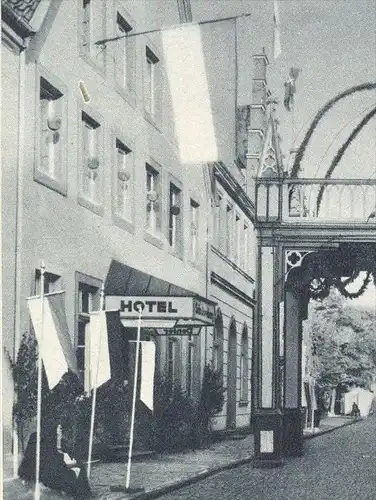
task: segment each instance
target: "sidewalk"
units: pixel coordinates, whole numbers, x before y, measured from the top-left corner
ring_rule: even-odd
[[[123,492],[114,492],[110,491],[111,486],[125,486],[126,468],[126,463],[99,463],[93,465],[90,481],[95,497],[102,500],[139,499],[155,498],[161,494],[178,488],[186,484],[190,484],[219,471],[252,461],[253,457],[254,444],[252,435],[234,435],[233,437],[214,444],[209,449],[164,455],[153,455],[152,457],[140,459],[132,463],[130,488],[145,488],[143,493],[128,494]],[[33,490],[23,485],[19,479],[4,482],[4,500],[33,500]],[[356,422],[357,419],[345,417],[332,417],[322,420],[319,431],[313,434],[309,432],[305,433],[305,438],[310,438]],[[67,497],[46,488],[42,489],[41,500],[61,500]]]

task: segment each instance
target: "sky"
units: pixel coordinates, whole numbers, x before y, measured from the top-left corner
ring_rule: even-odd
[[[268,86],[282,104],[284,93],[284,83],[292,66],[300,68],[295,99],[294,127],[292,123],[292,113],[287,112],[281,103],[278,109],[283,150],[287,160],[291,146],[298,147],[314,115],[326,102],[340,92],[355,85],[372,81],[376,82],[376,0],[279,0],[282,54],[274,61],[273,56],[273,0],[191,0],[193,19],[197,21],[248,13],[252,16],[237,20],[238,37],[239,87],[239,100],[241,104],[250,103],[250,80],[252,73],[252,55],[261,51],[264,46],[269,59]],[[338,149],[361,119],[376,104],[376,91],[362,93],[343,101],[325,117],[314,135],[304,163],[304,177],[322,177]],[[374,117],[348,151],[333,177],[376,177],[376,120]]]
[[[190,0],[194,22],[247,14],[251,16],[237,19],[239,88],[238,104],[251,104],[253,55],[258,54],[265,48],[269,61],[267,76],[268,87],[280,103],[277,107],[277,113],[286,169],[290,150],[299,146],[314,116],[333,97],[355,85],[376,81],[376,0],[278,0],[280,24],[281,54],[275,61],[273,57],[273,0]],[[376,90],[358,93],[343,100],[327,113],[321,121],[312,138],[302,163],[301,177],[323,178],[338,150],[366,113],[376,106]],[[374,117],[362,131],[347,151],[333,174],[333,178],[376,178],[376,118]],[[294,113],[286,111],[283,105],[284,85],[291,67],[299,68],[300,72],[296,85]],[[161,19],[155,19],[156,24],[166,18],[166,12],[177,11],[177,0],[149,0],[159,2]],[[373,284],[359,301],[362,305],[370,304],[376,308],[375,288]],[[235,24],[228,23],[228,30],[235,29]],[[176,12],[172,24],[178,23]]]
[[[273,60],[273,0],[191,0],[192,10],[194,20],[210,19],[248,13],[253,15],[237,21],[238,36],[239,90],[239,103],[244,104],[250,103],[252,55],[260,52],[264,46],[269,59],[268,74],[268,85],[273,94],[280,102],[277,111],[282,139],[282,149],[287,161],[291,147],[297,148],[317,111],[337,94],[355,85],[376,81],[376,0],[279,0],[281,55]],[[301,177],[323,177],[337,151],[366,113],[376,106],[376,91],[369,91],[347,98],[327,113],[315,133],[306,154]],[[332,177],[343,178],[376,178],[376,120],[374,117],[358,136],[346,153]],[[283,106],[284,83],[292,66],[301,69],[296,85],[294,120]],[[376,289],[372,282],[365,293],[358,299],[351,301],[352,305],[376,309]],[[355,291],[362,282],[360,278],[351,291]]]

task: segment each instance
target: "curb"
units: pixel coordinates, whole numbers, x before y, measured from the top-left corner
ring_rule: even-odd
[[[203,470],[203,471],[185,479],[177,480],[154,489],[132,495],[127,495],[121,498],[125,500],[150,500],[177,490],[196,483],[201,480],[226,470],[250,463],[254,460],[254,456],[250,455],[241,459],[219,466]],[[335,427],[324,430],[311,435],[305,435],[302,439],[311,439],[329,433],[333,432],[338,429],[351,425],[363,420],[361,417],[344,423]]]
[[[223,471],[228,470],[252,462],[254,457],[251,455],[241,459],[233,461],[229,463],[208,469],[206,469],[192,476],[185,479],[177,480],[157,488],[144,492],[133,495],[128,495],[120,498],[127,500],[147,500],[156,498],[160,496],[201,481],[201,480]]]
[[[305,439],[312,439],[319,436],[336,431],[338,429],[355,424],[364,420],[361,418],[356,418],[356,419],[349,421],[337,426],[324,430],[318,432],[313,434],[307,434],[302,438]]]

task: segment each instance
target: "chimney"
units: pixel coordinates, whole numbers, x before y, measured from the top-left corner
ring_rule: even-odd
[[[247,154],[247,193],[254,201],[254,188],[255,184],[254,179],[259,171],[260,161],[266,130],[267,121],[266,118],[266,102],[268,93],[267,88],[266,73],[269,62],[264,49],[262,53],[253,56],[254,74],[252,81],[252,104],[250,105]]]

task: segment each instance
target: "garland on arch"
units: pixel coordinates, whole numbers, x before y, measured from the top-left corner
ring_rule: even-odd
[[[328,297],[331,287],[334,286],[338,289],[342,296],[348,299],[355,299],[360,297],[365,291],[371,281],[371,274],[376,287],[376,272],[372,272],[368,271],[358,291],[354,292],[349,292],[346,288],[348,285],[353,283],[359,275],[359,271],[354,271],[354,273],[343,281],[339,277],[323,278],[319,278],[311,281],[309,285],[309,291],[310,297],[316,300],[321,301],[327,297]]]

